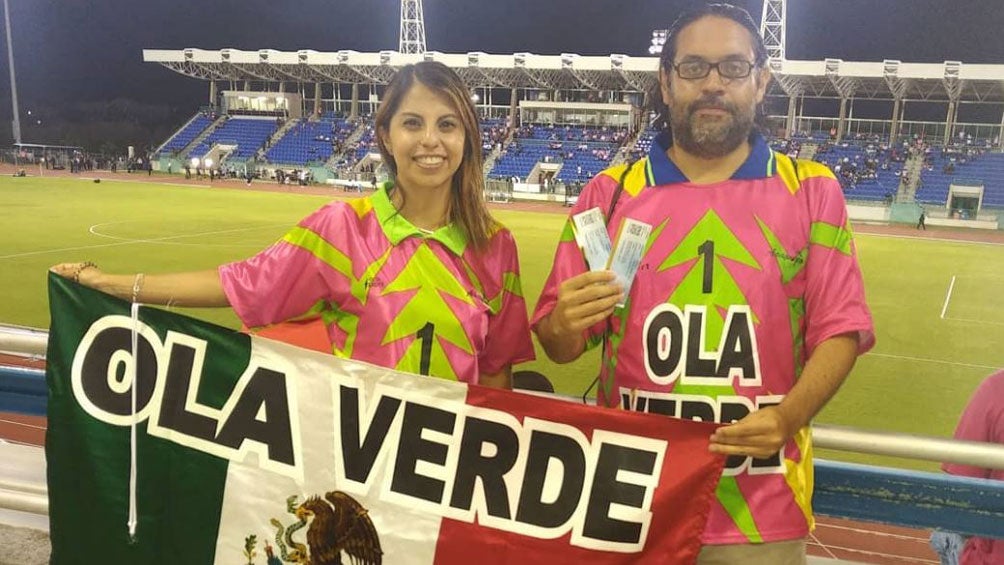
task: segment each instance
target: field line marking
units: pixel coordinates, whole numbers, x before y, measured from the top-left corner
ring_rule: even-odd
[[[62,248],[29,252],[0,256],[0,260],[24,257],[29,256],[42,255],[50,253],[59,253],[69,251],[75,251],[80,250],[102,248],[116,246],[128,245],[136,242],[114,242],[116,243],[96,244],[86,245]]]
[[[879,525],[872,523],[859,523],[861,527],[848,526],[835,523],[827,523],[825,519],[817,520],[817,530],[826,528],[858,533],[864,533],[870,535],[909,541],[914,541],[928,543],[928,537],[921,537],[917,535],[907,535],[878,530],[872,528]],[[911,527],[901,526],[895,526],[909,530]]]
[[[113,225],[126,222],[105,222],[107,223],[95,224],[88,228],[89,233],[96,236],[132,243],[148,243],[193,237],[243,232],[269,228],[288,226],[288,223],[276,224],[269,224],[252,227],[235,228],[224,230],[217,230],[213,231],[184,234],[180,234],[155,238],[126,238],[102,233],[96,229],[104,226]]]
[[[858,229],[854,232],[855,237],[862,236],[881,238],[902,239],[906,240],[925,241],[944,243],[953,243],[973,245],[981,245],[999,247],[1004,245],[1002,242],[992,242],[961,239],[930,237],[908,236],[910,235],[871,232]]]
[[[40,426],[17,421],[10,420],[4,419],[0,419],[0,424],[10,424],[8,425],[23,427],[40,430],[47,430],[46,426]]]
[[[216,230],[216,231],[177,235],[146,239],[140,239],[117,241],[113,243],[93,244],[62,248],[27,252],[0,256],[0,260],[64,252],[127,245],[138,243],[152,243],[174,239],[236,232],[275,227],[271,225],[245,228],[238,228],[230,230]],[[115,239],[115,236],[109,236],[104,234],[96,233],[91,230],[99,226],[109,224],[95,224],[90,227],[88,231],[93,235],[102,237]]]
[[[946,296],[940,316],[941,319],[944,319],[949,303],[953,290],[956,279],[956,277],[954,274],[951,279],[950,284],[948,288]]]
[[[983,320],[972,319],[958,318],[949,317],[944,320],[952,321],[956,321],[968,323],[984,324],[993,325],[1004,326],[1004,322],[991,321]]]
[[[998,369],[998,366],[992,366],[977,364],[948,361],[933,359],[899,355],[869,352],[864,355],[867,356],[871,356],[906,360],[926,362],[939,364],[959,366],[986,369]]]
[[[827,553],[830,559],[837,559],[837,557],[831,549],[825,544],[819,540],[815,533],[810,532],[810,540]]]
[[[909,559],[908,563],[917,563],[938,565],[939,562],[920,557],[917,558],[904,555],[893,554],[853,547],[848,547],[830,544],[828,547],[832,549],[869,557],[878,557],[890,559],[895,559],[902,562],[905,559]],[[853,563],[858,563],[858,561],[853,561]]]

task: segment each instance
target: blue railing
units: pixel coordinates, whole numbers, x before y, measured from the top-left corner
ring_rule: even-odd
[[[1004,538],[1004,482],[931,473],[822,460],[815,460],[815,490],[813,498],[813,510],[821,515],[919,528],[938,528],[967,535]]]

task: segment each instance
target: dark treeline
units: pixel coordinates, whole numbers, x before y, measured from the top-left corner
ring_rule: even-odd
[[[87,150],[109,155],[125,153],[129,145],[133,146],[138,153],[154,149],[165,140],[198,109],[148,104],[125,98],[118,98],[108,102],[81,102],[57,105],[33,105],[29,108],[21,103],[21,141],[27,143],[80,146]],[[0,144],[6,146],[13,143],[13,138],[9,97],[0,100],[0,107],[4,110],[0,116]]]

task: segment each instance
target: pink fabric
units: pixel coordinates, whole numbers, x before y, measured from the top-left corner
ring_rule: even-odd
[[[973,394],[961,417],[954,434],[955,439],[1004,444],[1004,371],[999,371],[985,379]],[[959,565],[1004,565],[1004,540],[972,537],[965,544]],[[951,474],[983,479],[1004,480],[1004,470],[994,470],[953,463],[946,463],[942,465],[944,471]]]
[[[762,178],[727,181],[711,185],[695,185],[688,182],[643,187],[634,197],[625,190],[607,227],[612,238],[625,217],[648,223],[660,232],[643,257],[629,296],[627,316],[617,311],[611,318],[615,338],[607,349],[615,353],[614,376],[602,375],[609,388],[599,395],[610,406],[727,422],[741,418],[749,409],[779,401],[794,386],[798,373],[814,347],[826,339],[844,333],[858,332],[861,354],[874,345],[873,323],[865,302],[863,282],[856,258],[824,244],[810,243],[810,228],[814,222],[830,226],[830,234],[849,224],[840,185],[830,177],[809,177],[793,195],[779,175]],[[723,504],[714,504],[703,542],[711,544],[775,541],[804,537],[809,530],[804,511],[796,503],[793,489],[806,498],[811,497],[811,475],[785,469],[751,469],[748,461],[739,468],[729,492],[749,506],[729,513]],[[729,316],[741,316],[745,310],[752,320],[755,356],[758,369],[754,375],[723,377],[696,371],[684,359],[674,377],[653,373],[652,351],[661,347],[663,356],[671,341],[702,338],[705,366],[716,363]],[[534,326],[554,309],[559,283],[586,270],[582,254],[566,231],[530,325]],[[659,334],[644,329],[670,303],[687,319],[688,312],[701,311],[703,322],[691,336]],[[606,215],[620,173],[596,176],[583,190],[571,215],[598,206]],[[713,292],[703,293],[705,259],[699,249],[708,240],[714,240]],[[790,440],[783,457],[796,463],[811,457]],[[607,324],[599,323],[586,334],[593,346],[600,340]],[[779,255],[798,273],[785,283]],[[792,304],[804,304],[804,316],[791,316]],[[780,248],[770,245],[766,229],[779,240]],[[681,357],[685,358],[688,347],[701,348],[684,340]],[[737,522],[746,521],[745,532],[740,529]]]
[[[436,239],[410,235],[394,246],[383,229],[374,210],[364,202],[333,202],[306,218],[282,240],[249,259],[221,266],[220,274],[227,297],[242,322],[253,328],[303,316],[319,316],[324,320],[335,354],[418,374],[421,331],[425,324],[434,324],[432,375],[476,384],[481,373],[495,373],[504,367],[534,358],[525,305],[520,289],[518,259],[515,244],[509,231],[501,228],[492,238],[487,250],[476,254],[469,245],[460,257]],[[516,279],[514,289],[505,290],[504,278]],[[493,311],[492,300],[500,305]]]

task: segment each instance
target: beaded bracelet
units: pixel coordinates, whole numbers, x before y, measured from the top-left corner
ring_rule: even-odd
[[[73,283],[79,283],[79,279],[80,275],[85,269],[90,268],[97,268],[97,266],[94,262],[86,261],[79,266],[75,271],[72,277]]]

